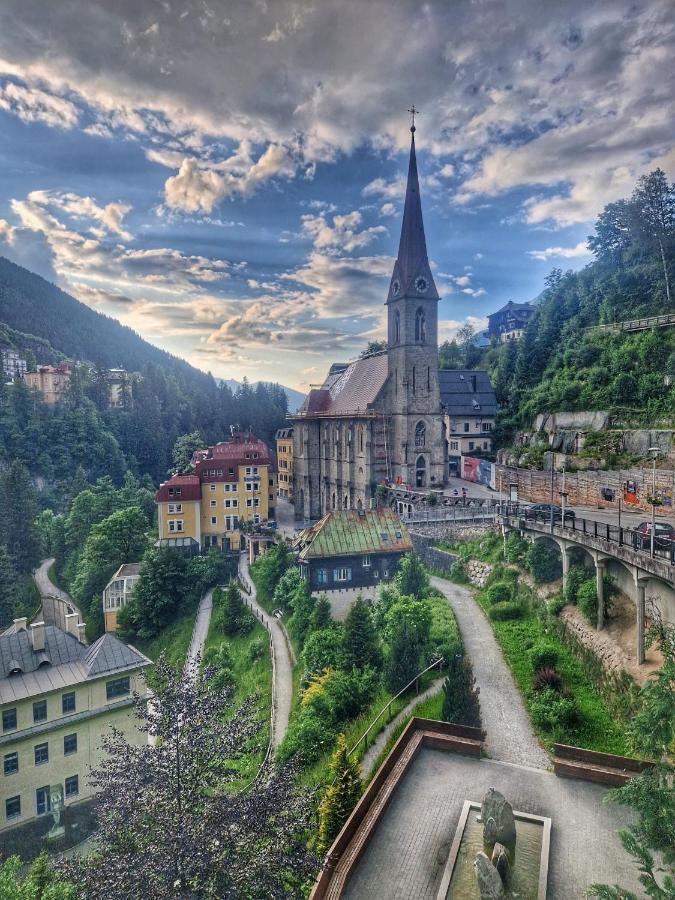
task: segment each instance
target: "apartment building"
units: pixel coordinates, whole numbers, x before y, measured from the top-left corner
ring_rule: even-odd
[[[38,366],[36,372],[26,372],[25,381],[28,386],[39,390],[43,399],[47,404],[52,405],[62,398],[68,386],[72,371],[72,364],[65,362],[56,367],[49,365]]]
[[[460,475],[460,456],[478,453],[489,453],[492,449],[492,434],[495,424],[497,412],[496,396],[487,372],[478,370],[458,370],[441,370],[439,374],[440,386],[446,436],[448,443],[449,475]]]
[[[278,487],[278,497],[293,501],[293,427],[287,427],[277,431],[275,436],[276,446]]]
[[[27,372],[27,361],[17,351],[9,349],[3,349],[0,354],[1,358],[3,376],[6,383],[12,382],[24,378]]]

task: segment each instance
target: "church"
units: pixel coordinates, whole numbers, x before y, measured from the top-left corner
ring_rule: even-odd
[[[303,405],[293,417],[293,459],[295,515],[300,519],[317,519],[332,510],[369,508],[379,483],[403,484],[416,489],[441,488],[447,478],[447,443],[439,384],[438,345],[438,294],[428,260],[415,151],[415,126],[413,121],[406,194],[399,247],[386,299],[388,327],[387,350],[347,363],[334,363],[321,387],[310,390]]]

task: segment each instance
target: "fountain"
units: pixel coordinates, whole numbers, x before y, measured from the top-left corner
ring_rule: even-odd
[[[545,900],[546,896],[551,819],[515,811],[501,793],[491,787],[481,803],[465,801],[436,900]]]

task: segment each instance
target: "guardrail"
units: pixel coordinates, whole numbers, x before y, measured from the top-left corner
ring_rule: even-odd
[[[624,331],[626,332],[644,330],[654,327],[665,327],[671,325],[675,325],[675,314],[665,314],[667,315],[651,316],[633,320],[627,320],[621,322],[591,326],[586,330],[618,332]]]
[[[675,566],[675,540],[661,538],[655,533],[653,558],[651,551],[651,540],[649,534],[645,535],[635,529],[565,514],[565,520],[563,525],[561,513],[556,514],[551,522],[551,515],[541,512],[532,512],[526,508],[519,507],[514,503],[503,510],[502,519],[509,524],[519,526],[521,522],[533,522],[561,527],[578,535],[589,535],[629,549],[652,558],[664,559]]]

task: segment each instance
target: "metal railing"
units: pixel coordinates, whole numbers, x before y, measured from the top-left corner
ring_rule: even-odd
[[[618,332],[624,331],[627,332],[644,330],[655,327],[666,327],[671,325],[675,325],[675,314],[660,315],[645,317],[638,319],[600,325],[590,326],[587,330]]]
[[[604,540],[611,544],[627,548],[651,558],[651,536],[649,531],[642,533],[636,529],[580,517],[566,512],[563,525],[561,512],[556,512],[552,521],[550,514],[542,511],[533,511],[521,505],[509,503],[504,505],[502,518],[510,524],[518,525],[522,522],[533,522],[546,525],[553,525],[578,535],[587,535]],[[675,566],[675,541],[655,534],[654,543],[654,558],[662,559]]]

